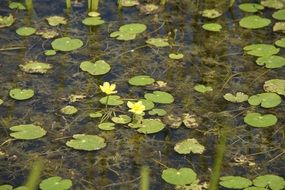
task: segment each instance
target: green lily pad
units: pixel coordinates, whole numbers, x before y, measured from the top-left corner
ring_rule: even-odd
[[[259,57],[268,57],[272,55],[277,54],[280,50],[280,49],[275,47],[275,46],[268,44],[254,44],[246,46],[243,48],[244,50],[247,54]]]
[[[243,10],[241,11],[247,12],[254,13],[264,9],[264,8],[265,7],[260,4],[254,3],[244,3],[239,5],[239,9]]]
[[[132,7],[140,4],[138,0],[121,0],[121,3],[123,7]]]
[[[31,27],[21,27],[17,29],[16,32],[18,35],[23,36],[28,36],[33,35],[36,31],[36,29]]]
[[[148,112],[149,115],[154,115],[163,116],[167,114],[167,112],[163,109],[158,109],[156,108]]]
[[[215,9],[206,9],[202,11],[202,16],[208,18],[212,18],[210,19],[216,18],[222,15],[222,13]]]
[[[115,124],[110,122],[106,122],[104,123],[100,123],[98,126],[99,129],[109,131],[110,130],[114,130],[115,129],[114,125],[115,127]]]
[[[166,124],[164,124],[158,119],[144,119],[143,118],[142,123],[137,130],[140,133],[147,134],[151,134],[156,133],[164,129],[165,125]]]
[[[99,118],[103,116],[103,114],[101,112],[97,111],[98,112],[93,112],[89,114],[89,117],[94,118]]]
[[[4,102],[1,98],[0,100],[0,104],[1,106]]]
[[[282,0],[263,0],[261,1],[261,5],[263,5],[265,7],[277,9],[282,9],[284,6],[284,2],[283,4]]]
[[[192,152],[196,154],[202,154],[204,152],[205,148],[204,146],[200,144],[197,140],[193,138],[189,138],[189,139],[184,140],[180,142],[175,144],[174,150],[180,154],[190,154]]]
[[[9,4],[9,8],[12,9],[22,10],[26,10],[26,8],[22,3],[16,2],[12,2],[10,3]]]
[[[276,41],[275,44],[276,45],[280,47],[281,47],[285,48],[285,38],[281,38],[281,39]]]
[[[101,19],[102,18],[98,16],[96,17],[89,17],[85,18],[82,22],[84,25],[91,26],[95,26],[100,25],[105,23],[105,21]]]
[[[45,39],[51,39],[56,37],[60,34],[55,30],[53,29],[41,29],[43,30],[39,30],[35,33]]]
[[[183,58],[185,56],[181,53],[170,53],[169,56],[170,59],[178,60]]]
[[[285,31],[285,22],[275,22],[274,26],[273,27],[273,31],[276,32],[281,31],[281,32]]]
[[[73,39],[69,37],[64,37],[60,38],[53,40],[51,44],[53,49],[55,50],[64,51],[70,51],[75,50],[83,46],[83,42],[79,39]]]
[[[30,73],[36,73],[43,74],[47,72],[48,70],[52,69],[52,65],[47,63],[40,62],[34,61],[29,61],[24,64],[19,65],[20,69],[25,72]]]
[[[166,92],[159,91],[155,91],[152,93],[146,93],[144,96],[144,98],[150,101],[157,103],[166,104],[170,104],[174,102],[174,99],[172,95]]]
[[[138,34],[143,32],[146,31],[147,28],[146,25],[139,23],[130,23],[132,24],[127,24],[120,27],[119,30],[120,32],[132,34]]]
[[[67,106],[63,107],[60,111],[61,111],[61,113],[68,115],[72,115],[78,112],[77,108],[73,106]]]
[[[88,12],[88,16],[93,17],[99,17],[100,15],[100,13],[95,11],[90,11],[92,12]]]
[[[254,106],[261,105],[261,107],[268,108],[272,108],[278,106],[281,102],[281,97],[275,93],[271,93],[269,92],[267,93],[263,93],[252,96],[248,99],[249,104]]]
[[[145,75],[140,75],[138,76],[132,77],[132,78],[128,80],[128,83],[135,86],[144,86],[153,84],[155,81],[152,77]]]
[[[127,115],[120,115],[116,117],[112,117],[111,119],[114,123],[119,124],[125,124],[130,123],[132,119]]]
[[[56,55],[56,51],[54,50],[45,50],[44,53],[46,56],[51,56]]]
[[[268,189],[261,187],[257,187],[251,186],[253,187],[248,187],[242,190],[268,190]]]
[[[67,22],[66,18],[65,18],[61,16],[51,16],[45,19],[47,20],[49,25],[52,26],[57,26],[61,24],[63,25],[67,24]]]
[[[188,168],[181,168],[178,170],[174,168],[169,168],[164,170],[161,176],[167,183],[175,185],[185,185],[193,183],[196,179],[197,177],[197,175],[192,169]]]
[[[136,34],[129,33],[125,33],[120,31],[117,31],[112,33],[111,32],[110,37],[114,38],[114,37],[118,40],[126,41],[133,40],[136,38]]]
[[[11,127],[10,129],[12,132],[11,131],[10,136],[16,138],[14,139],[29,140],[40,138],[46,135],[46,131],[42,128],[39,126],[31,124],[27,124],[25,125],[19,125]]]
[[[152,101],[144,99],[140,99],[138,100],[139,102],[140,100],[145,107],[146,112],[148,110],[150,110],[154,108],[154,103]]]
[[[285,80],[281,79],[272,79],[270,80],[269,80],[265,82],[263,87],[266,92],[274,92],[278,94],[283,95],[285,96]]]
[[[248,95],[247,95],[242,92],[238,92],[234,95],[230,93],[228,93],[223,96],[225,100],[226,99],[228,101],[236,103],[240,103],[248,100]]]
[[[268,114],[262,115],[259,113],[251,112],[253,113],[248,113],[244,118],[244,122],[249,125],[253,127],[264,128],[272,126],[276,124],[278,120],[276,116],[272,114]]]
[[[203,24],[202,27],[204,29],[208,31],[216,32],[220,32],[222,28],[222,26],[220,24],[216,23],[205,23],[207,24]]]
[[[241,189],[246,188],[252,185],[252,181],[246,178],[238,176],[223,176],[225,177],[220,177],[220,181],[219,184],[224,187],[232,189]]]
[[[19,187],[12,189],[15,190],[30,190],[28,187],[24,186],[19,186]]]
[[[55,177],[50,177],[41,181],[40,185],[40,189],[43,190],[52,190],[50,189],[59,190],[67,190],[71,188],[72,186],[72,181],[69,179],[62,179],[62,178],[58,176],[53,176]]]
[[[147,40],[146,43],[157,47],[165,47],[171,45],[168,43],[168,39],[164,38],[151,38]]]
[[[15,20],[12,14],[8,15],[10,16],[0,16],[0,28],[8,27],[12,25],[13,24]]]
[[[112,106],[116,106],[120,105],[124,103],[120,96],[116,95],[108,95],[110,96],[106,96],[100,99],[99,102],[102,104],[107,105],[105,104]]]
[[[279,10],[273,13],[272,17],[278,20],[285,20],[285,9],[281,9],[283,10]]]
[[[279,68],[283,66],[285,66],[285,59],[284,57],[272,55],[273,56],[267,57],[261,57],[256,60],[256,62],[257,64],[262,66],[265,65],[265,67],[271,69],[275,68]]]
[[[6,184],[4,185],[0,185],[0,190],[13,190],[13,186]]]
[[[254,185],[258,187],[263,187],[265,188],[269,186],[271,190],[283,190],[285,187],[285,181],[282,177],[275,175],[262,175],[264,176],[259,176],[253,180]]]
[[[207,86],[200,84],[198,84],[194,86],[194,90],[196,90],[196,91],[201,93],[205,93],[213,91],[213,88],[209,86]]]
[[[11,98],[18,100],[26,100],[32,98],[34,95],[34,91],[30,89],[22,89],[16,88],[11,90],[10,90],[9,94]]]
[[[107,73],[111,70],[111,68],[109,64],[103,60],[99,60],[94,63],[90,61],[85,61],[81,62],[80,66],[81,70],[88,72],[90,74],[95,76],[96,75],[103,75]]]
[[[239,21],[239,25],[244,28],[251,29],[257,29],[265,27],[271,24],[271,20],[266,18],[265,18],[255,15],[251,16],[247,16],[243,18]]]
[[[67,146],[78,150],[82,150],[89,151],[98,150],[103,148],[106,146],[105,139],[96,135],[77,134],[76,134],[72,136],[74,139],[67,141],[66,144]]]

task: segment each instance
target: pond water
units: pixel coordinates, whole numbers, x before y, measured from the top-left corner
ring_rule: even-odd
[[[8,0],[0,0],[0,15],[7,16],[11,13],[16,19],[13,25],[0,29],[0,76],[1,86],[0,97],[3,101],[0,108],[0,184],[8,184],[17,187],[25,184],[32,166],[39,160],[44,164],[41,172],[42,180],[56,175],[72,181],[72,189],[78,190],[87,189],[140,189],[141,167],[149,167],[149,189],[195,189],[187,187],[177,187],[168,183],[161,177],[163,170],[170,168],[190,168],[196,173],[201,185],[197,189],[224,189],[219,183],[220,176],[239,176],[251,179],[262,175],[269,174],[285,177],[284,120],[284,95],[280,95],[281,103],[273,108],[264,108],[258,105],[254,106],[245,101],[241,103],[235,103],[225,100],[223,96],[227,93],[242,92],[250,96],[264,93],[263,84],[270,79],[284,79],[285,73],[284,67],[269,69],[255,63],[256,57],[245,53],[243,47],[252,44],[272,44],[285,35],[281,32],[273,32],[272,27],[276,21],[271,16],[275,9],[267,8],[257,13],[247,13],[240,10],[238,5],[246,2],[257,3],[261,1],[236,1],[231,8],[228,1],[170,0],[155,12],[147,14],[139,7],[123,7],[120,11],[115,0],[105,0],[100,2],[98,11],[105,23],[97,26],[85,26],[81,21],[88,16],[87,1],[72,2],[72,9],[67,12],[64,0],[34,0],[31,10],[10,10]],[[127,106],[128,101],[136,102],[152,91],[164,91],[174,96],[174,102],[170,104],[155,103],[155,108],[163,109],[168,113],[163,116],[153,115],[146,110],[143,119],[159,119],[166,126],[161,130],[152,134],[143,134],[125,124],[116,124],[114,130],[106,131],[97,127],[101,122],[111,122],[113,116],[123,114],[133,117]],[[14,31],[23,26],[31,26],[37,30],[52,29],[60,34],[57,38],[66,36],[79,39],[83,42],[83,46],[76,50],[65,52],[59,51],[53,56],[46,56],[43,51],[52,49],[51,43],[54,39],[47,39],[35,34],[25,37],[19,35]],[[97,135],[105,139],[106,146],[100,150],[86,151],[73,149],[65,144],[76,134]],[[25,124],[34,124],[40,126],[47,132],[45,136],[31,140],[23,140],[12,138],[10,127]],[[111,33],[119,30],[120,26],[131,23],[141,23],[147,26],[146,31],[136,35],[135,40],[121,41],[110,37]],[[267,128],[252,127],[244,122],[244,117],[251,112],[257,112],[263,114],[273,114],[278,118],[278,122]],[[99,88],[105,81],[116,85],[117,94],[121,97],[124,103],[118,106],[105,106],[98,101],[106,95]],[[272,19],[270,26],[254,30],[243,28],[238,24],[242,18],[253,14]],[[206,149],[200,153],[180,154],[173,149],[177,143],[190,138],[196,139]],[[96,76],[82,70],[80,66],[83,61],[94,61],[103,60],[110,65],[111,70],[105,74]],[[44,74],[33,74],[22,71],[19,66],[28,61],[37,61],[51,64],[53,68]],[[34,90],[34,97],[21,101],[9,97],[10,90],[16,88]],[[155,83],[145,86],[133,86],[128,83],[128,79],[139,75],[147,75],[155,79]],[[68,21],[64,25],[50,26],[45,19],[54,15],[65,17]],[[152,37],[168,39],[169,47],[156,47],[145,42]],[[213,22],[223,25],[220,33],[203,30],[202,24]],[[223,14],[215,19],[202,17],[201,12],[206,9],[217,9]],[[70,104],[78,109],[77,113],[70,115],[63,114],[60,110]],[[204,93],[198,92],[194,87],[199,84],[207,86],[212,89]],[[169,53],[182,53],[185,57],[176,60],[169,58]],[[103,112],[103,118],[91,118],[89,114],[98,111]],[[182,125],[178,128],[174,128],[170,117],[178,119]],[[140,1],[140,7],[147,3],[160,3],[155,1]],[[188,124],[181,121],[188,113]],[[70,100],[70,95],[76,95],[77,101]],[[285,55],[284,49],[280,48],[279,56]],[[158,97],[158,102],[165,97]]]

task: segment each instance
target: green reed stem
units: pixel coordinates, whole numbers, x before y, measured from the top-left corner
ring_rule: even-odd
[[[165,5],[167,0],[160,0],[160,5],[164,6]]]
[[[25,185],[28,188],[26,189],[32,190],[36,190],[38,185],[40,181],[41,174],[44,166],[44,164],[43,160],[39,158],[39,159],[34,162],[31,170],[28,177],[27,181]]]
[[[99,2],[99,0],[88,0],[88,10],[89,12],[96,11],[98,10]]]
[[[149,174],[150,172],[149,167],[145,166],[144,165],[141,169],[140,176],[141,174],[140,185],[140,190],[149,190]]]
[[[25,0],[26,8],[27,6],[28,11],[31,11],[33,8],[33,1],[31,0]]]
[[[121,10],[122,8],[122,0],[119,0],[117,1],[118,5],[118,9]]]
[[[70,10],[71,8],[71,0],[66,0],[66,6],[67,10]]]

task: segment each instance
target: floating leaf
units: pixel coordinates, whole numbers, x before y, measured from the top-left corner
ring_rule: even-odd
[[[41,30],[38,30],[36,33],[36,34],[41,36],[42,38],[49,39],[53,38],[59,35],[60,34],[56,31],[51,29],[45,29]]]
[[[220,24],[216,23],[205,23],[207,24],[203,24],[202,27],[204,29],[208,31],[216,32],[220,32],[222,28],[222,26]]]
[[[102,75],[108,73],[111,69],[110,65],[106,62],[103,60],[99,60],[94,63],[90,61],[85,61],[81,62],[80,66],[81,70],[85,71],[92,75]]]
[[[151,38],[147,40],[146,43],[157,47],[165,47],[171,45],[168,43],[168,39],[164,38]]]
[[[106,96],[102,98],[99,100],[101,104],[107,105],[105,104],[112,106],[116,106],[120,105],[124,103],[120,96],[114,95],[108,95],[110,96]]]
[[[276,45],[280,47],[281,47],[285,48],[285,38],[281,38],[281,39],[276,41],[275,44]]]
[[[274,92],[278,94],[283,95],[285,96],[285,80],[281,79],[273,79],[266,81],[263,87],[266,92]]]
[[[29,73],[36,73],[43,74],[47,72],[48,70],[52,69],[52,65],[47,63],[40,62],[34,61],[29,61],[24,64],[20,64],[19,66],[22,71]]]
[[[96,17],[100,16],[100,13],[95,11],[90,11],[92,12],[88,12],[88,16],[92,17]]]
[[[112,117],[111,119],[114,123],[121,124],[125,124],[130,123],[132,119],[127,115],[120,115],[116,117]]]
[[[147,93],[144,95],[145,99],[146,99],[153,102],[157,103],[166,104],[170,104],[174,102],[174,99],[172,95],[166,92],[159,91],[155,91],[152,93]]]
[[[213,91],[213,88],[209,86],[207,86],[200,84],[198,84],[194,86],[194,90],[196,90],[196,91],[201,93],[205,93]]]
[[[135,6],[140,4],[138,0],[121,0],[121,5],[124,7],[130,7]]]
[[[272,126],[276,124],[277,122],[278,121],[276,116],[272,114],[268,114],[262,115],[259,113],[251,112],[253,113],[248,113],[244,118],[244,122],[251,126],[260,128],[264,128]]]
[[[144,86],[153,84],[155,81],[152,77],[145,75],[140,75],[138,76],[132,77],[132,78],[128,80],[128,83],[135,86]]]
[[[242,190],[268,190],[268,189],[260,187],[256,187],[252,186],[253,187],[248,187]]]
[[[248,95],[247,95],[242,92],[238,92],[234,95],[230,93],[228,93],[223,96],[225,100],[226,99],[228,101],[236,103],[240,103],[248,100]]]
[[[101,112],[97,111],[98,112],[93,112],[89,114],[89,117],[94,118],[99,118],[103,116],[103,114]]]
[[[12,14],[8,15],[10,16],[0,16],[0,28],[8,27],[12,25],[13,24],[15,20]]]
[[[28,187],[24,186],[19,186],[19,187],[12,189],[15,190],[30,190]]]
[[[98,16],[96,17],[89,17],[85,18],[82,22],[84,25],[91,26],[95,26],[100,25],[105,23],[105,21],[101,19],[102,18]]]
[[[167,114],[167,112],[163,109],[158,109],[156,108],[148,112],[150,116],[151,115],[154,115],[163,116]]]
[[[281,102],[281,97],[275,93],[263,93],[259,94],[252,96],[248,99],[249,104],[254,106],[261,105],[261,107],[268,108],[270,108],[278,106]]]
[[[9,8],[11,9],[26,10],[26,8],[22,3],[16,2],[13,2],[9,3]]]
[[[78,111],[76,107],[72,106],[67,106],[63,107],[60,111],[61,111],[61,113],[68,115],[72,115],[76,113],[78,112],[76,111]]]
[[[72,181],[69,179],[62,179],[62,178],[58,176],[53,176],[55,177],[51,177],[46,179],[42,181],[41,181],[40,185],[40,189],[43,190],[67,190],[71,188],[72,186]]]
[[[23,36],[29,36],[35,33],[36,31],[36,29],[31,27],[21,27],[17,29],[16,32],[18,35]]]
[[[224,187],[228,188],[237,189],[241,189],[246,188],[252,185],[252,181],[243,177],[237,176],[223,176],[225,177],[220,177],[220,181],[221,180],[219,184]]]
[[[144,4],[140,6],[139,7],[140,12],[148,15],[149,14],[154,14],[159,12],[160,11],[160,7],[158,5],[151,3],[147,3],[145,4]]]
[[[84,150],[89,151],[98,150],[103,148],[106,146],[105,139],[96,135],[77,134],[76,134],[72,137],[75,138],[71,140],[66,142],[66,145],[69,147],[79,150]]]
[[[256,3],[242,3],[244,4],[240,4],[239,7],[242,11],[247,12],[248,12],[252,13],[257,12],[264,9],[264,6],[261,5]]]
[[[137,130],[139,133],[150,134],[156,133],[162,130],[163,128],[164,130],[165,125],[166,124],[164,124],[158,119],[144,119],[143,118],[142,123],[140,126]]]
[[[258,187],[263,187],[265,188],[269,186],[272,190],[281,190],[285,188],[285,181],[282,177],[275,175],[262,175],[264,176],[259,176],[253,180],[254,185]]]
[[[19,125],[11,127],[10,129],[12,132],[11,131],[10,136],[16,138],[14,139],[29,140],[40,138],[46,135],[46,131],[42,128],[39,126],[31,124],[27,124],[25,125]]]
[[[283,10],[279,10],[273,13],[272,17],[278,20],[285,20],[285,9],[281,9]]]
[[[4,102],[1,98],[0,100],[0,104],[1,106]]]
[[[56,39],[51,43],[51,44],[54,50],[65,51],[70,51],[75,50],[83,46],[83,42],[79,39],[73,39],[69,37],[64,37]]]
[[[184,113],[183,115],[182,113],[182,121],[184,125],[188,128],[197,128],[199,125],[197,122],[196,116],[197,117],[195,114]]]
[[[261,6],[262,4],[265,8],[266,7],[277,9],[282,9],[284,6],[283,2],[280,0],[262,0],[261,2]]]
[[[243,48],[246,53],[250,55],[261,57],[268,57],[272,55],[277,54],[280,50],[280,49],[275,47],[275,46],[267,44],[254,44],[246,46]]]
[[[4,185],[0,185],[0,190],[13,190],[13,186],[6,184]]]
[[[169,56],[170,59],[179,60],[177,59],[181,59],[185,56],[181,53],[176,53],[178,54],[174,53],[170,53]]]
[[[180,142],[175,144],[174,150],[180,154],[190,154],[192,152],[198,154],[202,154],[204,152],[205,148],[204,146],[200,144],[197,140],[193,138],[189,138],[189,139],[184,140]]]
[[[283,66],[285,66],[285,58],[280,56],[278,56],[272,55],[274,56],[266,57],[261,57],[256,60],[256,63],[259,65],[265,65],[265,67],[271,69],[275,68],[279,68]]]
[[[56,55],[56,51],[54,50],[45,50],[44,53],[46,56],[51,56]]]
[[[68,22],[67,21],[64,17],[58,16],[51,16],[45,19],[47,20],[49,25],[52,26],[57,26],[61,24],[64,25]]]
[[[202,11],[202,16],[208,18],[213,18],[211,19],[216,18],[222,15],[223,14],[218,11],[219,10],[213,9],[206,9]]]
[[[124,33],[134,34],[138,34],[143,32],[147,29],[146,25],[139,23],[130,23],[132,24],[127,24],[120,27],[119,30],[120,31]]]
[[[113,130],[115,129],[115,126],[114,128],[115,124],[110,122],[106,122],[104,123],[100,123],[98,126],[99,129],[104,130],[108,130],[106,131]]]
[[[273,27],[273,31],[275,32],[279,31],[283,31],[281,32],[285,31],[285,22],[276,22]]]
[[[137,101],[141,101],[144,106],[145,106],[145,110],[150,110],[154,108],[154,103],[152,101],[144,99],[140,99]]]
[[[117,31],[112,33],[111,32],[110,37],[114,37],[112,38],[116,37],[117,40],[121,40],[126,41],[132,40],[136,38],[136,34],[125,33],[123,32]]]
[[[271,20],[266,18],[265,18],[255,15],[251,16],[247,16],[243,18],[239,21],[239,25],[244,28],[251,29],[257,29],[262,28],[268,26],[271,22]]]
[[[18,100],[26,100],[32,98],[34,95],[34,91],[30,89],[22,89],[16,88],[11,90],[10,90],[9,94],[11,98]]]
[[[175,185],[184,185],[193,183],[196,179],[197,175],[192,169],[188,168],[181,168],[178,170],[173,168],[169,168],[164,170],[161,176],[166,182]]]

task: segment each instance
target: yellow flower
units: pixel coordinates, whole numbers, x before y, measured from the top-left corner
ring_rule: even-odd
[[[127,105],[130,109],[131,108],[129,111],[134,113],[137,114],[142,114],[145,109],[145,107],[142,103],[141,101],[136,102],[138,103],[133,103],[129,101],[128,100]]]
[[[116,94],[117,92],[116,90],[115,92],[116,84],[111,84],[108,82],[104,82],[102,87],[100,84],[100,87],[101,91],[107,94],[108,95],[112,94]]]

